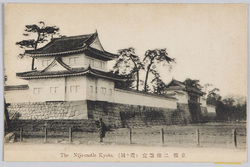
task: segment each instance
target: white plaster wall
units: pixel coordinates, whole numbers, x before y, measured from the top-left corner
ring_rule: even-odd
[[[55,71],[53,72],[57,71],[55,72],[60,71],[65,71],[66,69],[61,65],[57,62],[54,62],[50,67],[46,69],[46,72],[51,71]]]
[[[106,79],[99,78],[93,77],[87,77],[87,85],[86,89],[87,93],[87,99],[91,100],[106,101],[113,102],[114,96],[114,82],[110,80]]]
[[[4,95],[6,102],[7,103],[13,103],[28,102],[33,98],[33,95],[29,93],[31,92],[28,90],[13,90],[11,91],[6,91],[5,90]]]
[[[56,101],[74,101],[83,100],[90,99],[88,100],[108,101],[113,102],[114,96],[114,82],[110,80],[106,79],[99,78],[86,76],[75,76],[73,77],[54,78],[40,79],[33,79],[28,81],[29,88],[30,89],[26,90],[6,91],[6,98],[11,102],[35,102]],[[39,93],[34,93],[34,89],[39,89]],[[56,92],[50,91],[56,87]],[[104,93],[104,89],[106,89]]]
[[[206,107],[207,106],[206,102],[206,98],[202,97],[200,97],[200,101],[201,105],[202,106]]]
[[[188,102],[188,96],[187,92],[179,90],[178,91],[182,93],[184,94],[182,94],[176,93],[175,90],[168,90],[166,91],[165,92],[165,93],[169,93],[170,94],[174,93],[176,95],[172,96],[176,98],[177,100],[178,98],[178,102],[180,103],[184,103],[187,104]]]
[[[113,92],[112,95],[109,94],[110,87],[112,90],[114,87],[114,82],[106,79],[98,78],[97,81],[97,100],[102,101],[106,101],[110,100],[110,97],[109,96],[113,96]],[[104,89],[106,90],[103,90]]]
[[[29,84],[28,82],[29,88],[29,94],[33,97],[29,99],[29,102],[42,102],[46,101],[46,97],[50,98],[51,97],[47,95],[45,95],[50,93],[50,91],[47,84],[45,84],[45,81],[42,79],[36,79],[32,80],[29,80]],[[33,92],[35,88],[41,88],[40,93],[38,94],[34,94],[34,92]],[[49,82],[49,79],[45,79],[47,83],[48,80]]]
[[[8,99],[8,102],[36,102],[55,101],[63,101],[65,96],[65,78],[51,78],[47,79],[35,79],[29,80],[28,86],[29,84],[29,89],[27,90],[19,90],[7,91],[5,92],[6,100],[7,101]],[[52,92],[50,91],[51,87],[57,87],[56,90],[56,92]],[[39,89],[39,91],[35,91],[34,89]]]
[[[188,95],[185,91],[184,93],[183,91],[184,95],[180,94],[177,94],[173,97],[177,98],[179,103],[183,103],[187,104],[188,102]]]
[[[57,78],[43,79],[39,79],[29,80],[29,90],[17,91],[6,91],[6,102],[33,102],[56,101],[70,101],[85,100],[87,99],[95,101],[106,101],[116,103],[136,105],[146,106],[153,107],[159,107],[175,109],[177,108],[177,100],[174,100],[162,97],[158,97],[150,95],[129,91],[118,89],[114,89],[114,82],[110,80],[106,79],[99,78],[86,76],[74,76],[76,77]],[[56,93],[50,93],[50,87],[58,87]],[[33,92],[34,88],[42,88],[39,94],[34,94]],[[78,86],[77,91],[71,90],[71,86]],[[104,94],[103,88],[107,89]],[[16,98],[11,98],[11,96],[16,96]]]
[[[26,95],[30,98],[27,98],[26,102],[34,102],[55,101],[68,101],[81,100],[85,100],[86,98],[86,81],[85,76],[78,77],[63,78],[59,78],[38,79],[29,80],[29,90],[25,93],[25,97]],[[41,88],[41,90],[38,94],[34,94],[34,88]],[[72,91],[70,91],[71,87],[74,87],[77,86],[77,91],[75,91],[75,88],[72,88]],[[56,88],[56,92],[53,91],[55,86]]]
[[[87,77],[86,82],[86,98],[89,100],[91,100],[95,101],[96,99],[97,94],[96,93],[96,84],[97,80],[96,82],[97,79],[94,77]]]
[[[68,56],[66,56],[62,57],[62,61],[69,66],[73,68],[80,68],[78,67],[88,68],[90,64],[91,68],[92,68],[104,71],[107,71],[107,61],[103,61],[90,57],[87,56],[83,53],[79,53],[81,54],[75,54]],[[70,64],[70,58],[75,59],[73,58],[77,57],[76,60],[76,64]],[[99,68],[97,65],[97,63],[100,63],[103,62],[105,68]],[[92,60],[90,63],[89,60],[92,59]]]
[[[65,97],[65,101],[69,101],[82,100],[86,100],[86,76],[76,76],[74,77],[66,77],[65,80]]]
[[[29,85],[30,93],[32,93],[33,94],[34,100],[32,101],[62,101],[64,100],[65,92],[65,78],[49,78],[47,79],[37,79],[29,80]],[[35,94],[33,93],[34,89],[35,88],[42,88],[42,91],[39,93],[41,94]],[[56,91],[54,91],[54,89],[55,87]]]
[[[216,106],[211,105],[207,105],[207,109],[208,113],[212,114],[216,114]]]
[[[67,56],[63,56],[61,57],[63,62],[69,66],[73,68],[88,68],[89,66],[89,59],[92,59],[92,61],[90,64],[91,67],[95,69],[103,71],[107,71],[107,61],[104,61],[100,60],[90,57],[87,56],[83,53],[76,53],[78,54],[74,54]],[[38,69],[36,70],[41,70],[45,69],[48,65],[52,63],[55,58],[56,57],[38,57],[36,58],[35,59],[34,68]],[[99,64],[102,63],[102,68],[97,66]],[[48,63],[42,62],[46,60],[47,61],[48,59]],[[70,61],[71,58],[71,63]],[[63,70],[65,70],[64,68]]]
[[[85,62],[85,54],[83,53],[77,53],[79,54],[74,54],[67,56],[62,57],[62,61],[69,66],[73,68],[86,67]],[[70,58],[74,59],[75,58],[76,58],[76,62],[75,63],[71,63],[70,65]]]
[[[90,66],[91,68],[103,71],[108,71],[107,68],[107,61],[104,61],[100,60],[87,56],[85,56],[85,64],[84,62],[85,67],[86,67]],[[100,63],[104,63],[103,65],[103,69],[101,66],[100,68]]]
[[[47,64],[44,64],[43,66],[43,60],[48,60],[48,65],[53,62],[54,58],[55,57],[39,57],[35,58],[34,64],[34,68],[36,68],[38,70],[42,70],[46,68],[47,66]]]
[[[46,79],[42,79],[30,80],[29,85],[30,92],[33,96],[32,101],[60,101],[66,101],[85,100],[86,98],[86,76],[77,76],[73,77],[53,78]],[[42,88],[42,92],[41,93],[37,95],[33,93],[34,88]],[[51,87],[58,87],[56,88],[56,92],[51,92]]]
[[[177,109],[177,102],[176,100],[168,99],[168,98],[152,96],[140,93],[132,92],[119,89],[115,89],[115,93],[114,100],[115,103],[129,104],[134,105],[139,105],[153,107],[160,107],[164,108]]]

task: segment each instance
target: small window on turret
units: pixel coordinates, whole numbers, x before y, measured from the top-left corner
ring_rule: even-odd
[[[42,88],[34,88],[33,90],[33,94],[37,94],[36,95],[41,93]]]
[[[79,87],[81,86],[70,86],[70,93],[75,93],[79,91]]]
[[[106,69],[105,62],[101,62],[101,67],[102,69]]]
[[[51,61],[52,60],[42,60],[42,66],[45,67],[49,65]]]
[[[56,94],[58,91],[58,87],[50,87],[50,93],[52,94]]]
[[[102,91],[102,94],[105,95],[106,93],[106,88],[105,87],[101,87]]]
[[[97,59],[94,63],[94,67],[98,68],[102,68],[102,66],[101,61],[97,61]]]
[[[69,60],[69,65],[74,65],[78,64],[78,61],[79,57],[70,57]]]

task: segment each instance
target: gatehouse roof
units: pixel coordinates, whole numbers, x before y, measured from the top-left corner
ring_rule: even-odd
[[[200,90],[194,87],[187,85],[180,81],[173,79],[166,87],[167,90],[181,90],[191,93],[195,93],[201,95],[205,95],[203,94],[205,93]]]

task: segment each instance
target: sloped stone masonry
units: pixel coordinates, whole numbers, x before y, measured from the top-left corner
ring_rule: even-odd
[[[156,107],[149,107],[136,105],[132,105],[113,103],[98,101],[87,101],[89,119],[90,118],[97,119],[102,118],[105,123],[112,127],[130,127],[151,126],[162,125],[185,124],[192,122],[191,118],[187,104],[178,104],[178,110]]]
[[[14,129],[17,130],[22,126],[24,130],[37,131],[41,131],[46,127],[51,130],[60,131],[68,131],[69,126],[75,130],[84,131],[93,131],[97,130],[96,122],[101,117],[106,125],[111,128],[134,127],[139,127],[163,125],[185,124],[192,123],[191,115],[189,111],[188,104],[184,104],[178,103],[177,110],[157,107],[150,107],[135,105],[130,105],[106,102],[102,101],[94,101],[86,100],[88,101],[54,102],[20,103],[13,103],[8,108]],[[84,117],[84,111],[87,118]]]
[[[8,108],[9,116],[11,119],[28,120],[42,120],[61,119],[86,119],[86,116],[84,116],[84,111],[86,112],[87,107],[86,105],[86,101],[68,101],[66,102],[43,102],[23,103],[11,103],[11,104]]]

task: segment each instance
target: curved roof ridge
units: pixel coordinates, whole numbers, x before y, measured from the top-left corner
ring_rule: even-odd
[[[74,36],[65,37],[57,38],[53,38],[50,42],[43,46],[35,50],[25,50],[25,53],[30,54],[42,54],[37,52],[39,52],[42,51],[46,49],[50,49],[53,45],[55,45],[59,42],[61,42],[74,39],[80,39],[82,38],[81,44],[82,42],[82,44],[89,40],[91,37],[96,36],[97,32],[94,32],[96,33],[82,35]],[[52,51],[52,52],[49,53],[57,53]],[[59,45],[63,45],[61,44],[59,43]],[[79,44],[79,41],[78,42]]]
[[[56,57],[48,66],[41,71],[41,73],[45,71],[49,68],[55,63],[58,62],[61,66],[70,71],[73,69],[66,64],[59,59],[61,58]]]
[[[58,38],[54,38],[51,40],[60,40],[61,38],[61,40],[69,38],[80,38],[88,36],[93,36],[91,35],[96,34],[96,32],[94,33],[81,35],[67,36],[62,36]]]
[[[58,57],[54,58],[56,59],[58,63],[68,70],[72,70],[72,68],[66,64],[61,60],[62,59]]]
[[[118,55],[108,52],[104,50],[105,51],[101,51],[97,49],[90,46],[88,46],[87,49],[88,51],[93,52],[97,54],[101,54],[100,55],[108,57],[114,59],[118,57]]]
[[[41,73],[45,71],[51,66],[53,65],[51,64],[54,64],[56,60],[55,58],[49,65],[42,70],[41,69]]]

